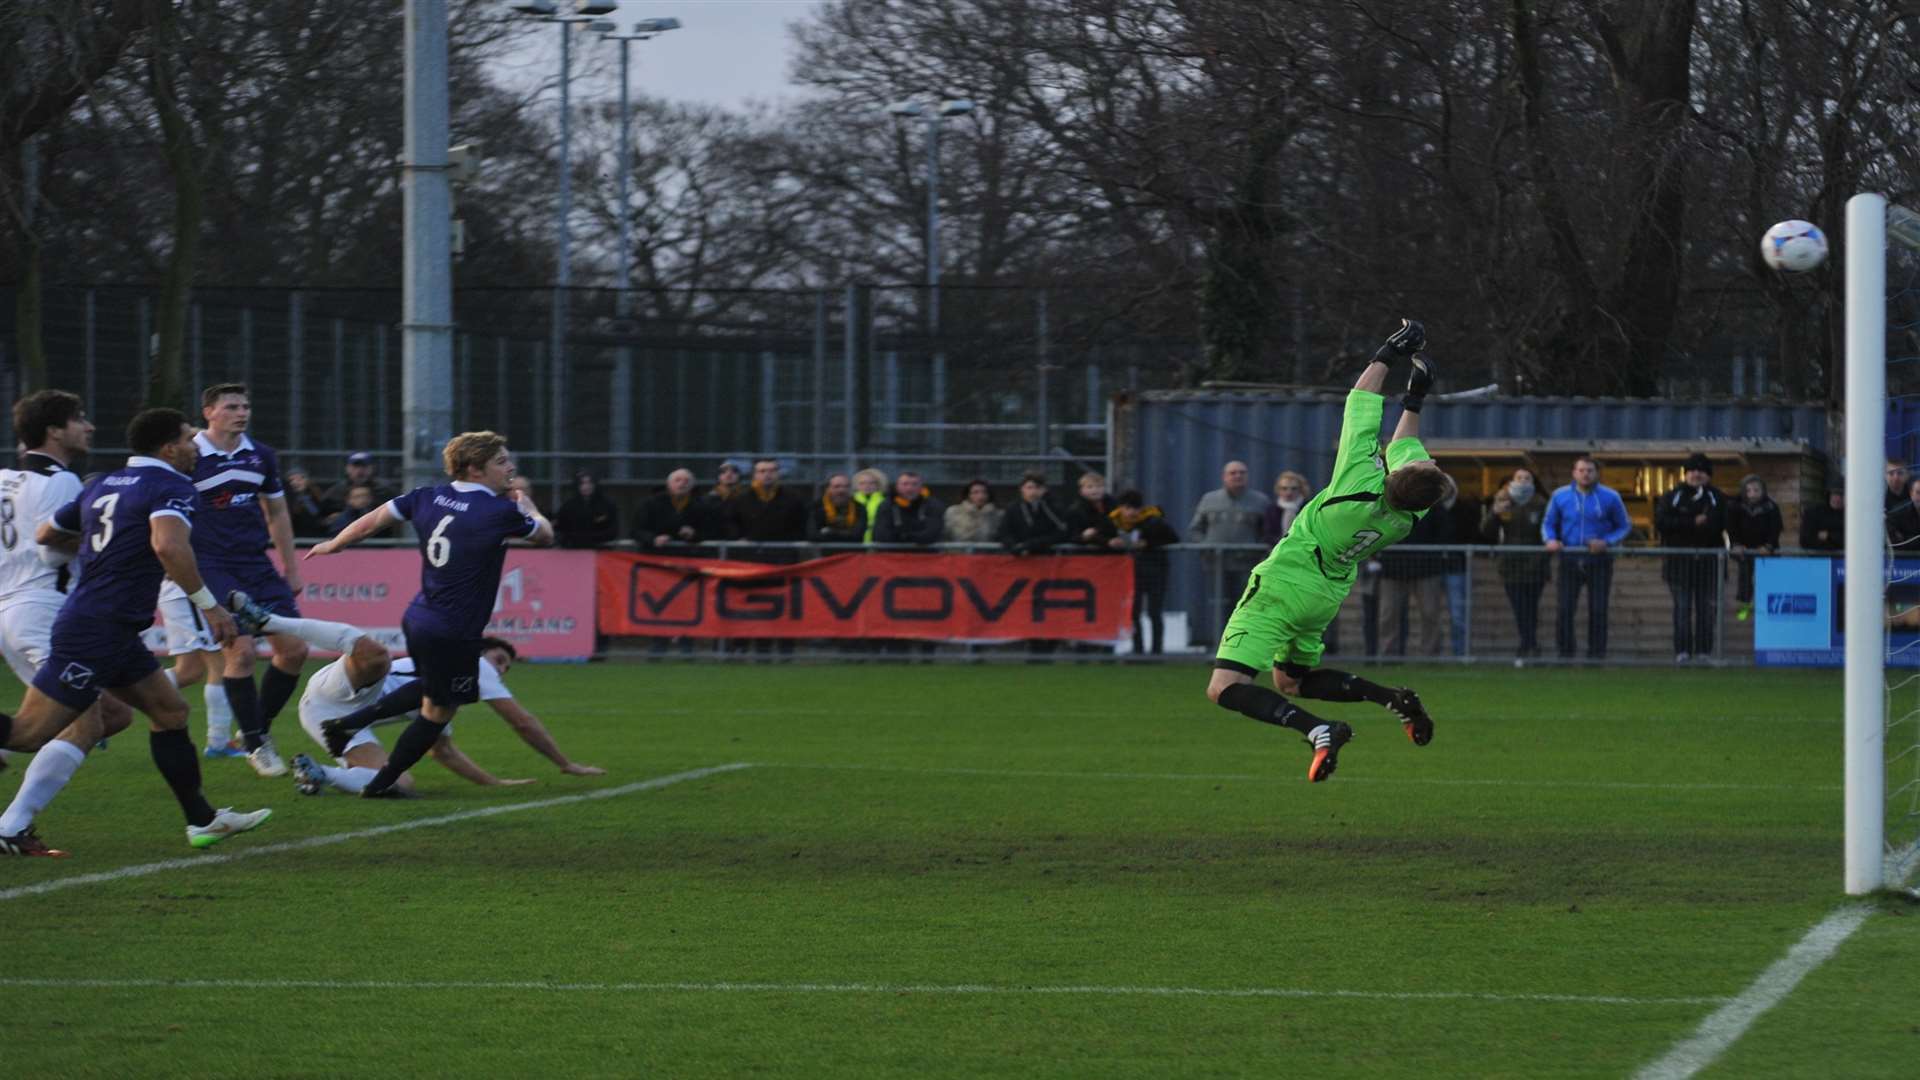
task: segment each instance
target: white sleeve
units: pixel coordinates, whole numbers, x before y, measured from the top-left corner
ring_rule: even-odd
[[[59,509],[79,496],[83,487],[79,477],[71,471],[64,471],[50,475],[41,487],[41,501],[32,517],[36,525],[42,521],[50,521]]]
[[[514,695],[507,688],[497,669],[483,657],[480,662],[479,687],[479,697],[481,701],[512,699]]]

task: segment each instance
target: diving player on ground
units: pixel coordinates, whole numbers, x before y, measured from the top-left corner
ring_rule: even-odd
[[[1444,475],[1417,439],[1421,407],[1433,381],[1433,364],[1422,354],[1424,331],[1420,323],[1404,320],[1359,377],[1347,399],[1332,480],[1300,512],[1292,528],[1262,563],[1254,567],[1223,633],[1207,695],[1212,702],[1263,722],[1300,731],[1315,751],[1307,776],[1314,783],[1333,775],[1340,749],[1353,735],[1349,724],[1318,718],[1285,696],[1340,702],[1370,701],[1394,712],[1414,744],[1424,746],[1432,738],[1433,723],[1411,688],[1390,689],[1347,673],[1316,667],[1323,652],[1322,635],[1355,583],[1356,569],[1376,552],[1404,538],[1417,520],[1444,496]],[[1383,386],[1393,360],[1411,356],[1412,369],[1394,435],[1382,454],[1378,438],[1384,410]],[[1258,686],[1254,680],[1269,666],[1277,693]]]

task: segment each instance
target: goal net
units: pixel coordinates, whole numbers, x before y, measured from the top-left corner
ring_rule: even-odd
[[[1888,417],[1920,416],[1902,402],[1920,403],[1912,373],[1920,363],[1920,216],[1873,193],[1850,198],[1846,218],[1846,543],[1843,604],[1845,644],[1845,888],[1852,895],[1905,886],[1920,859],[1920,548],[1892,548],[1885,523],[1881,461],[1901,462],[1915,478],[1920,474],[1920,422],[1906,422],[1889,432]],[[1890,396],[1889,370],[1901,373]]]

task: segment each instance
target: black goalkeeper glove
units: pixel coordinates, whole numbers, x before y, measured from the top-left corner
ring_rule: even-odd
[[[1420,322],[1403,318],[1401,327],[1390,336],[1374,355],[1373,362],[1391,365],[1396,358],[1409,356],[1421,350],[1425,344],[1424,328]]]
[[[1434,383],[1434,365],[1430,357],[1423,353],[1417,353],[1412,358],[1412,365],[1408,380],[1406,393],[1400,399],[1401,406],[1406,411],[1418,414],[1421,410],[1426,396]]]

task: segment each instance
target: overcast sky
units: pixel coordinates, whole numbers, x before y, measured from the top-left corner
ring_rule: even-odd
[[[652,17],[678,17],[683,28],[631,45],[632,89],[635,94],[739,108],[753,101],[769,102],[800,93],[786,82],[792,49],[786,26],[809,16],[824,0],[622,0],[620,11],[613,17],[625,30],[634,20]],[[525,50],[509,66],[549,79],[557,63],[553,27],[540,27]],[[582,34],[576,37],[576,49],[587,48],[603,57],[617,56],[617,50]],[[575,95],[592,94],[590,86],[575,85]]]

